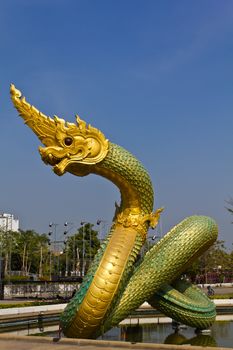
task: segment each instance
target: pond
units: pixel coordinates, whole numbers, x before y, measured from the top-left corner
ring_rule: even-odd
[[[221,347],[233,347],[233,321],[217,321],[211,328],[209,332],[196,334],[194,328],[183,326],[179,329],[173,329],[171,323],[157,324],[146,324],[130,326],[128,325],[114,328],[99,338],[99,339],[103,340],[126,341],[133,343],[137,343],[141,342],[146,343],[174,344],[179,345],[185,344],[198,346]],[[54,326],[46,327],[41,326],[40,333],[38,328],[29,328],[13,332],[19,334],[32,335],[58,337],[58,325]]]
[[[190,327],[183,327],[178,330],[172,329],[172,325],[167,323],[165,324],[149,324],[133,326],[125,326],[113,329],[104,335],[101,339],[129,341],[130,342],[158,343],[163,344],[174,344],[179,345],[186,344],[198,346],[227,347],[233,347],[233,322],[225,321],[220,322],[216,322],[211,328],[209,333],[202,333],[196,334],[194,329]]]

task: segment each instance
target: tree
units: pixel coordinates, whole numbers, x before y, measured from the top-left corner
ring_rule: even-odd
[[[73,273],[73,274],[84,275],[88,268],[96,253],[100,246],[100,242],[98,238],[98,231],[93,230],[93,224],[89,223],[85,223],[78,229],[77,233],[67,239],[66,244],[65,252],[69,262],[66,259],[66,269],[70,267]],[[68,266],[70,261],[72,266]]]
[[[14,233],[15,242],[14,249],[12,252],[12,270],[21,271],[21,274],[26,276],[30,273],[34,273],[39,275],[41,277],[48,268],[48,239],[45,234],[41,235],[32,230],[27,230],[25,231],[21,230]]]
[[[205,283],[207,278],[206,274],[210,272],[214,272],[217,276],[219,283],[223,282],[224,278],[224,272],[232,270],[232,252],[228,253],[225,246],[224,241],[218,240],[198,259],[186,270],[186,273],[194,279],[195,279],[195,276],[200,275],[204,276],[203,283]]]
[[[14,252],[17,245],[17,232],[11,231],[7,231],[1,230],[0,233],[0,244],[1,254],[0,254],[4,259],[5,264],[4,271],[5,275],[9,274],[11,270],[12,262],[12,253]]]
[[[48,276],[49,274],[49,259],[50,261],[48,242],[49,240],[46,234],[39,235],[37,234],[35,238],[36,242],[35,251],[35,268],[40,278],[46,275]]]

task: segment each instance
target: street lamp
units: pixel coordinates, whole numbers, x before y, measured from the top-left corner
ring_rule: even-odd
[[[82,277],[84,276],[85,272],[85,262],[84,264],[85,260],[84,261],[85,253],[85,244],[84,231],[85,225],[88,223],[84,221],[80,221],[82,222],[80,223],[82,227],[82,237],[83,235],[82,242],[82,257],[83,261],[82,266]]]
[[[69,232],[73,227],[73,223],[71,222],[69,222],[65,221],[64,224],[65,230],[64,231],[64,235],[68,234]]]
[[[57,243],[58,243],[57,238],[57,227],[59,224],[52,222],[50,222],[49,225],[50,231],[48,232],[48,236],[52,236],[54,233],[54,237],[53,241],[51,240],[49,240],[49,244],[51,247],[51,242],[53,245],[53,255],[54,269],[54,273],[56,273],[57,268],[56,259]],[[51,252],[51,248],[50,250],[50,281],[52,278],[52,263]]]
[[[59,224],[51,222],[50,221],[49,226],[51,229],[53,228],[55,229],[51,230],[48,233],[49,237],[50,236],[54,233],[54,251],[57,250],[57,236],[56,238],[57,232],[57,227]]]
[[[68,240],[68,236],[64,241],[65,248],[66,252],[66,266],[65,275],[67,278],[68,274],[68,269],[69,265],[68,262],[68,245],[67,247]],[[67,222],[64,222],[64,229],[65,227],[64,233],[63,231],[64,236],[68,235],[70,231],[73,227],[73,223],[69,222],[65,221]],[[74,256],[74,262],[75,260],[75,254]],[[74,264],[73,266],[75,266]]]
[[[100,226],[99,234],[100,236],[100,241],[103,241],[104,239],[105,238],[101,236],[104,235],[104,232],[103,232],[107,223],[107,222],[106,220],[98,219],[96,223],[99,227]]]

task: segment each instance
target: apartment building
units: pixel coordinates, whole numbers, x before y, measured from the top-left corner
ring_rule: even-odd
[[[15,218],[14,218],[13,214],[5,213],[0,213],[0,230],[5,232],[10,231],[14,231],[18,232],[19,230],[19,220]]]

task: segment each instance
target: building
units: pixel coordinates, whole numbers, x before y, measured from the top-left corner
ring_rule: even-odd
[[[0,230],[5,232],[10,231],[18,232],[19,230],[19,220],[15,218],[14,218],[13,214],[4,213],[0,213]]]

